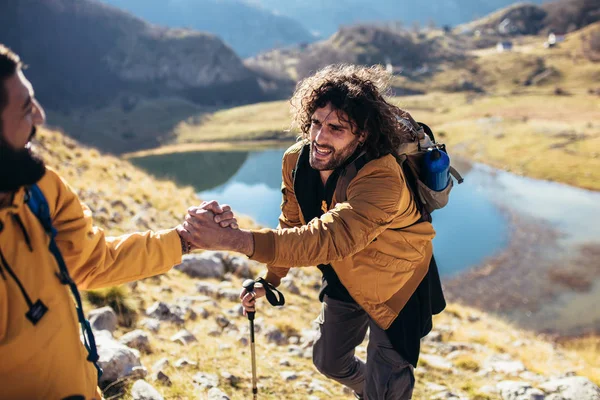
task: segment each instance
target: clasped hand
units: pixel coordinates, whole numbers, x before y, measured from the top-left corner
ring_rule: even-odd
[[[193,249],[228,250],[235,250],[233,243],[239,228],[236,218],[228,205],[221,206],[215,201],[203,202],[200,206],[194,207],[190,207],[183,223],[176,228],[181,237],[189,243]]]

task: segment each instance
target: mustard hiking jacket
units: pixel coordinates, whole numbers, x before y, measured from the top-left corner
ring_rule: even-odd
[[[267,280],[271,280],[269,275],[276,280],[286,275],[290,267],[313,266],[320,264],[330,264],[352,297],[373,319],[383,329],[389,328],[427,273],[432,255],[432,239],[436,234],[430,222],[419,222],[420,216],[400,166],[391,154],[366,163],[347,187],[347,201],[337,202],[341,195],[335,191],[327,212],[318,218],[305,222],[294,191],[294,171],[305,143],[299,142],[288,149],[283,157],[282,170],[283,179],[282,190],[283,196],[282,211],[277,230],[266,229],[253,232],[255,250],[251,258],[267,264],[268,268]]]
[[[80,327],[69,288],[61,283],[56,275],[59,269],[54,257],[48,249],[49,239],[38,219],[24,202],[26,189],[22,188],[15,194],[11,206],[0,209],[0,250],[8,266],[18,279],[23,289],[34,303],[39,299],[48,307],[48,311],[35,326],[25,316],[29,308],[18,284],[8,271],[7,265],[0,265],[0,399],[62,399],[69,396],[80,395],[87,399],[101,399],[97,385],[97,372],[93,364],[86,360],[88,354],[80,339]],[[116,285],[166,272],[174,265],[180,263],[182,255],[179,236],[175,230],[139,233],[107,238],[102,230],[93,226],[91,211],[79,199],[73,190],[53,171],[49,169],[38,183],[48,202],[53,224],[58,231],[56,241],[72,278],[79,288],[84,290]]]

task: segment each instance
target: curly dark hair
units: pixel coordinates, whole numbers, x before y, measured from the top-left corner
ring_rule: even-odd
[[[388,102],[384,97],[389,95],[391,75],[380,66],[368,67],[344,64],[328,66],[318,71],[313,75],[304,79],[297,84],[296,90],[290,101],[293,115],[292,128],[300,129],[302,139],[308,140],[312,114],[318,109],[325,106],[329,103],[336,109],[345,113],[351,119],[347,121],[352,127],[352,133],[357,135],[361,132],[367,132],[368,136],[364,145],[367,152],[371,158],[378,158],[388,154],[392,154],[397,157],[397,150],[401,144],[413,136],[411,130],[399,120],[399,117],[415,122],[409,113]]]
[[[8,99],[5,86],[5,81],[16,73],[17,70],[23,67],[19,56],[0,42],[0,113],[3,111],[7,104]],[[2,139],[2,135],[3,125],[0,114],[0,142]]]

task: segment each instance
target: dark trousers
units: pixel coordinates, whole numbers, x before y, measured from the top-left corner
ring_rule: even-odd
[[[321,313],[317,320],[320,325],[320,332],[315,343],[313,351],[313,362],[317,369],[328,378],[335,380],[352,389],[367,400],[402,400],[411,399],[415,381],[412,367],[392,346],[385,331],[379,327],[358,304],[345,302],[330,298],[325,294]],[[362,343],[366,335],[368,327],[370,331],[366,363],[355,356],[355,348]]]

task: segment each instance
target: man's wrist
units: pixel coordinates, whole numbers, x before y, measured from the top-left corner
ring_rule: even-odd
[[[178,231],[178,236],[179,236],[182,255],[185,255],[190,253],[192,249],[192,245],[183,238]]]
[[[235,251],[246,255],[250,258],[254,253],[254,240],[253,235],[251,231],[241,229],[237,231],[238,233],[238,237],[236,241],[236,247]]]

